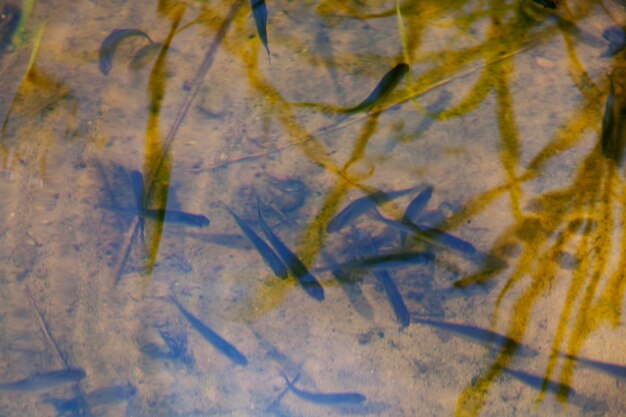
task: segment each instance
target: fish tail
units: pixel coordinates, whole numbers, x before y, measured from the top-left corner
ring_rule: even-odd
[[[286,384],[288,389],[292,389],[294,385],[295,382],[299,379],[300,375],[300,373],[299,373],[290,381],[286,374],[282,371],[279,371],[281,375],[285,381]]]

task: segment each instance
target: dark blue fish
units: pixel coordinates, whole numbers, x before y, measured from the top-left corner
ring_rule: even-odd
[[[339,264],[334,264],[329,266],[316,269],[316,272],[321,272],[329,270],[345,270],[362,269],[375,270],[397,268],[402,268],[413,265],[420,264],[425,264],[434,260],[434,256],[426,252],[416,252],[408,251],[406,252],[399,252],[380,255],[356,259]]]
[[[130,173],[130,177],[133,195],[135,202],[137,210],[140,212],[144,210],[144,202],[145,198],[144,191],[144,185],[143,178],[142,174],[138,171],[135,170]]]
[[[327,223],[326,231],[331,233],[338,231],[350,222],[367,213],[371,213],[381,218],[376,209],[376,205],[380,205],[385,204],[395,199],[414,191],[416,187],[388,192],[379,191],[372,193],[353,201],[349,204]]]
[[[6,50],[11,48],[14,35],[19,26],[22,14],[20,8],[17,7],[10,4],[5,4],[6,2],[0,3],[0,55],[4,53]]]
[[[179,309],[181,313],[198,333],[215,348],[230,359],[233,363],[243,366],[247,366],[247,358],[232,345],[212,330],[198,319],[181,305],[176,298],[170,296],[170,301]]]
[[[428,319],[414,317],[412,322],[424,324],[451,332],[477,342],[492,346],[495,345],[498,347],[505,345],[517,345],[518,343],[512,339],[498,333],[475,326],[444,321]]]
[[[138,70],[145,66],[148,62],[158,54],[163,47],[162,43],[154,42],[140,48],[133,56],[130,61],[128,65],[129,69],[134,70]]]
[[[475,247],[471,243],[440,230],[424,225],[417,225],[422,235],[434,240],[450,249],[452,249],[460,253],[471,256],[475,255],[477,251]]]
[[[180,211],[165,209],[146,209],[141,213],[144,217],[170,224],[178,224],[201,228],[209,225],[210,221],[205,215],[193,214]]]
[[[623,28],[616,26],[611,26],[602,32],[602,36],[609,44],[606,51],[600,56],[604,57],[610,57],[615,55],[626,47],[626,34]]]
[[[273,247],[295,277],[306,292],[313,298],[319,301],[324,301],[324,292],[323,288],[314,276],[308,270],[304,264],[300,260],[271,230],[262,217],[259,201],[257,197],[257,208],[258,216],[262,229],[268,240]]]
[[[86,374],[84,370],[76,368],[70,368],[61,370],[42,373],[35,373],[24,379],[12,382],[0,383],[0,392],[32,392],[43,391],[55,388],[62,385],[78,382],[86,376]]]
[[[356,392],[324,393],[311,392],[299,389],[294,386],[294,384],[299,377],[299,374],[295,377],[293,381],[290,381],[285,374],[281,372],[282,377],[284,378],[287,385],[288,390],[298,397],[304,400],[315,404],[327,406],[336,406],[360,404],[368,399],[363,395]]]
[[[527,385],[537,390],[544,390],[552,393],[561,395],[564,394],[577,394],[570,386],[537,376],[519,370],[515,370],[504,367],[501,369],[506,373],[517,379]]]
[[[91,392],[84,396],[84,400],[89,408],[99,406],[119,403],[127,400],[136,394],[136,389],[129,383],[125,385],[116,385],[98,389]],[[54,398],[44,398],[43,402],[52,405],[55,409],[59,417],[64,416],[81,416],[86,415],[87,408],[81,399],[75,397],[70,399]]]
[[[329,221],[326,228],[327,232],[332,233],[338,231],[351,221],[353,221],[362,215],[370,212],[374,212],[375,206],[374,202],[366,196],[352,202]]]
[[[210,224],[210,220],[206,216],[179,211],[166,209],[146,209],[139,211],[135,208],[131,208],[108,206],[101,205],[100,207],[105,209],[137,216],[141,218],[148,218],[159,222],[163,222],[167,224],[177,224],[200,228],[206,227]]]
[[[251,4],[252,12],[255,22],[257,30],[258,35],[264,46],[267,52],[268,60],[270,59],[270,51],[268,46],[267,29],[267,10],[266,5],[264,0],[251,0]]]
[[[144,190],[143,176],[140,172],[135,170],[130,173],[131,186],[136,206],[139,224],[140,234],[142,241],[144,241],[145,219],[143,214],[144,210],[144,203],[145,199]]]
[[[103,41],[99,50],[99,68],[103,75],[108,75],[112,68],[113,62],[113,55],[121,42],[128,37],[133,36],[141,36],[146,38],[150,43],[154,43],[149,36],[143,31],[135,29],[114,29]]]
[[[410,324],[410,315],[401,295],[391,277],[387,271],[382,270],[380,271],[374,271],[374,274],[382,284],[384,288],[397,320],[404,328]]]
[[[423,211],[432,197],[433,187],[429,186],[417,195],[409,204],[406,209],[401,220],[400,221],[404,224],[416,224]],[[401,232],[400,239],[403,246],[407,236],[407,232]]]
[[[467,339],[471,341],[477,342],[491,349],[500,349],[506,346],[510,349],[515,348],[517,353],[522,356],[537,356],[537,351],[529,346],[518,342],[509,337],[477,326],[444,321],[413,317],[412,320],[415,323],[419,323],[424,324],[450,332]]]
[[[404,223],[411,223],[415,224],[419,219],[425,207],[426,207],[432,196],[433,190],[433,186],[428,186],[413,199],[409,204],[405,210],[404,214],[401,220]]]
[[[243,219],[239,218],[233,210],[229,206],[225,205],[226,208],[234,219],[242,231],[252,243],[268,267],[280,278],[285,279],[288,277],[288,270],[284,263],[265,241],[261,239]]]
[[[367,98],[357,105],[351,108],[340,110],[340,113],[349,114],[357,113],[363,111],[367,111],[384,101],[389,94],[393,91],[410,69],[409,65],[405,63],[400,63],[385,74],[381,80]]]
[[[424,240],[440,248],[444,248],[449,249],[470,257],[474,257],[480,254],[472,244],[468,242],[440,230],[424,225],[416,225],[412,223],[404,223],[383,217],[379,212],[377,217],[389,226],[404,232],[408,233],[418,239]]]
[[[561,356],[568,359],[593,369],[595,369],[618,378],[622,379],[626,379],[626,366],[624,365],[613,364],[613,363],[599,361],[577,356],[566,354],[560,353]]]
[[[625,125],[626,105],[626,74],[623,68],[617,68],[609,75],[609,92],[606,103],[602,123],[601,142],[603,155],[606,159],[610,160],[619,165],[623,157],[626,140],[626,129]]]

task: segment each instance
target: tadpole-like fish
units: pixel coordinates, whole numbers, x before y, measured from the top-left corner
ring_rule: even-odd
[[[458,335],[482,344],[486,344],[493,348],[494,344],[498,347],[508,344],[517,346],[518,342],[506,336],[500,334],[477,326],[424,318],[414,317],[412,322],[423,324],[434,327],[457,334]]]
[[[425,225],[418,225],[411,223],[405,223],[391,219],[386,218],[379,213],[377,218],[389,226],[406,233],[408,233],[418,239],[423,240],[440,248],[449,249],[469,257],[474,257],[481,255],[471,243],[442,231]]]
[[[247,223],[242,219],[228,206],[224,204],[224,205],[236,222],[242,231],[254,246],[266,264],[274,273],[274,274],[282,279],[286,279],[288,276],[288,270],[284,263],[265,241],[258,236]]]
[[[136,29],[114,29],[103,41],[99,50],[99,67],[102,74],[107,75],[110,73],[113,65],[113,56],[120,43],[125,39],[131,36],[139,36],[144,37],[151,43],[153,43],[152,39],[143,31]]]
[[[433,190],[433,186],[428,186],[413,199],[409,204],[405,210],[404,214],[401,221],[405,223],[416,223],[430,200],[432,196]]]
[[[144,201],[145,197],[144,194],[144,190],[143,175],[138,171],[135,170],[130,173],[130,177],[133,195],[134,199],[135,199],[136,207],[138,211],[144,211]]]
[[[248,362],[247,358],[232,345],[198,319],[193,314],[183,307],[177,299],[173,295],[168,299],[178,308],[181,313],[195,330],[208,342],[219,351],[230,359],[233,363],[246,367]]]
[[[348,261],[340,264],[336,264],[316,269],[316,272],[321,272],[329,270],[352,270],[359,269],[376,270],[398,268],[402,268],[413,265],[420,264],[425,264],[434,260],[434,256],[427,252],[405,251],[365,257]]]
[[[299,389],[294,386],[300,375],[298,374],[291,382],[284,373],[281,372],[281,375],[285,380],[288,390],[298,397],[304,400],[315,404],[327,406],[336,406],[360,404],[368,399],[363,395],[357,392],[322,393],[312,392]]]
[[[626,380],[626,366],[607,362],[599,361],[579,356],[576,356],[568,354],[560,353],[560,356],[566,358],[589,368],[595,369],[605,373],[621,379]]]
[[[441,230],[424,225],[417,225],[423,236],[425,236],[438,242],[445,246],[458,252],[470,256],[475,255],[477,251],[475,247],[470,243],[466,241]]]
[[[209,225],[210,221],[206,216],[197,214],[188,213],[180,211],[167,209],[146,209],[141,213],[144,217],[170,224],[178,224],[201,228]]]
[[[602,53],[601,57],[610,57],[615,55],[626,47],[626,34],[623,28],[618,26],[611,26],[603,31],[602,36],[609,44],[605,52]]]
[[[271,230],[264,220],[261,211],[260,202],[257,196],[257,211],[260,224],[265,235],[268,240],[285,264],[295,277],[303,288],[310,296],[318,301],[324,301],[324,291],[322,286],[301,261]]]
[[[602,122],[602,129],[601,138],[602,152],[605,158],[614,162],[619,165],[622,159],[626,142],[626,131],[624,123],[626,119],[626,69],[619,67],[612,71],[609,77],[609,92],[605,106],[604,116]]]
[[[367,111],[379,104],[382,103],[397,86],[410,69],[409,65],[405,63],[400,63],[386,73],[371,93],[362,102],[355,106],[347,109],[343,109],[339,111],[340,113],[349,114],[357,113],[363,111]]]
[[[10,47],[14,36],[19,26],[22,13],[18,7],[2,2],[0,5],[0,54]]]
[[[154,42],[144,46],[138,50],[133,55],[128,65],[129,69],[133,70],[137,70],[145,66],[150,60],[156,56],[163,46],[163,44],[158,42]]]
[[[130,383],[123,385],[115,385],[97,389],[85,395],[86,404],[90,407],[120,403],[127,400],[136,394],[136,390]],[[56,410],[59,416],[80,416],[87,415],[83,402],[78,398],[74,397],[69,399],[55,398],[44,398],[43,402],[52,405]]]
[[[432,197],[433,187],[428,186],[413,199],[406,208],[402,218],[400,221],[404,224],[416,224],[423,211]],[[400,235],[400,239],[403,246],[407,237],[407,233],[403,231]]]
[[[139,222],[140,234],[142,241],[144,240],[145,218],[143,214],[144,210],[144,189],[143,178],[142,174],[138,171],[135,170],[130,173],[131,186],[135,202]]]
[[[68,368],[66,369],[42,373],[35,373],[24,379],[12,382],[0,383],[0,392],[35,392],[49,390],[57,387],[63,385],[77,382],[84,378],[86,374],[84,370],[77,368]]]
[[[415,187],[388,192],[378,191],[367,195],[351,202],[333,218],[328,222],[326,229],[330,233],[338,231],[350,222],[355,220],[362,215],[368,213],[373,213],[377,218],[381,215],[376,211],[376,206],[388,203],[394,199],[401,197],[415,190]]]
[[[270,58],[270,51],[268,46],[267,29],[267,8],[264,0],[251,0],[251,4],[252,12],[254,18],[257,31],[258,35],[264,46],[266,50],[268,57],[268,61]]]
[[[438,328],[482,345],[491,349],[502,349],[505,345],[510,348],[515,347],[517,353],[522,356],[536,356],[538,352],[534,349],[526,344],[520,343],[509,337],[496,332],[472,325],[417,317],[413,317],[411,322],[423,324],[433,327]]]
[[[200,228],[206,227],[210,224],[210,220],[205,215],[195,214],[175,210],[165,209],[146,209],[139,211],[135,208],[133,208],[107,206],[101,205],[100,208],[128,214],[131,215],[136,215],[142,218],[147,218],[168,224],[177,224]]]
[[[571,394],[576,395],[576,391],[568,385],[556,382],[552,380],[546,380],[542,377],[530,374],[526,372],[505,367],[501,369],[506,373],[527,385],[536,390],[545,390],[554,394]]]
[[[398,322],[404,327],[408,326],[410,323],[410,314],[399,291],[388,272],[384,270],[374,271],[374,275],[379,279],[383,286]]]
[[[136,208],[135,214],[139,217],[140,226],[140,230],[143,236],[145,218],[148,218],[170,224],[180,224],[200,228],[208,226],[210,223],[209,219],[203,215],[188,213],[176,210],[162,209],[149,209],[145,207],[145,196],[143,175],[138,171],[135,170],[130,173],[131,184]]]

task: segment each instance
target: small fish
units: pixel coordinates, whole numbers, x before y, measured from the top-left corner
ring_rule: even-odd
[[[410,324],[410,314],[401,295],[391,277],[387,271],[382,270],[380,271],[375,271],[374,274],[382,284],[392,307],[397,320],[404,328]]]
[[[209,243],[231,248],[248,250],[253,248],[250,244],[248,240],[239,234],[208,233],[194,232],[179,232],[173,231],[173,233],[182,233],[186,236]]]
[[[163,46],[163,43],[154,42],[140,48],[132,57],[128,65],[129,69],[135,71],[140,69],[144,67],[152,58],[156,56]]]
[[[602,36],[609,44],[605,52],[602,53],[601,57],[610,57],[615,55],[626,47],[626,34],[623,28],[618,26],[611,26],[603,31]]]
[[[144,217],[170,224],[178,224],[201,228],[209,225],[210,221],[205,215],[193,214],[180,211],[165,209],[146,209],[141,213]]]
[[[363,111],[367,111],[379,104],[383,102],[386,97],[393,91],[410,69],[409,65],[405,63],[400,63],[386,73],[375,88],[366,99],[354,107],[340,110],[340,113],[351,114],[357,113]]]
[[[247,358],[232,345],[212,330],[181,305],[176,298],[172,297],[168,298],[178,309],[196,331],[207,341],[214,347],[229,358],[233,363],[246,367],[248,362]]]
[[[76,368],[65,369],[43,373],[35,373],[24,379],[13,382],[4,383],[0,383],[0,392],[33,392],[49,390],[57,387],[63,385],[77,382],[84,378],[86,374],[84,370]]]
[[[125,385],[115,385],[95,390],[85,395],[85,401],[90,408],[103,405],[114,404],[122,402],[132,397],[136,394],[136,389],[129,383]],[[80,416],[87,415],[85,412],[85,406],[79,398],[74,397],[69,399],[55,398],[44,398],[43,402],[52,405],[55,409],[59,416]]]
[[[298,397],[304,400],[315,404],[329,406],[336,406],[360,404],[368,399],[362,394],[355,392],[325,393],[318,393],[302,390],[295,387],[294,384],[298,379],[300,375],[298,374],[291,382],[284,373],[281,372],[282,377],[284,378],[287,385],[288,390]]]
[[[141,36],[146,38],[150,43],[154,43],[149,36],[143,31],[136,29],[114,29],[103,41],[99,50],[99,67],[102,74],[107,75],[110,73],[113,63],[113,56],[120,43],[129,36]]]
[[[318,301],[324,301],[324,292],[323,288],[314,276],[308,270],[304,264],[300,260],[271,230],[262,217],[260,206],[260,202],[257,197],[257,208],[258,216],[262,229],[268,240],[273,247],[303,288],[310,296]]]
[[[433,187],[428,186],[413,199],[409,204],[405,210],[404,214],[401,220],[404,223],[411,223],[415,224],[419,219],[420,216],[430,200],[432,196],[433,191]]]
[[[252,243],[266,264],[274,273],[274,274],[282,279],[286,279],[288,276],[288,269],[282,261],[264,240],[261,239],[243,219],[239,218],[233,210],[229,206],[225,205],[226,208],[234,219],[242,231]]]
[[[267,52],[268,60],[270,59],[270,51],[268,46],[267,29],[267,10],[266,5],[264,0],[251,0],[251,4],[252,12],[255,22],[257,30],[259,37],[263,44]]]
[[[471,258],[478,258],[475,260],[481,260],[484,256],[470,243],[440,230],[424,225],[416,225],[412,223],[406,223],[386,218],[379,213],[378,218],[389,226],[404,232],[408,233],[416,239],[423,240],[438,247],[452,250]]]
[[[143,175],[138,171],[135,170],[130,173],[131,186],[136,206],[139,221],[140,235],[144,242],[145,218],[143,214],[144,210],[144,200],[145,202],[144,190]]]
[[[329,222],[326,228],[327,232],[331,233],[338,231],[351,221],[353,221],[360,216],[369,212],[376,214],[376,205],[382,205],[407,194],[415,190],[416,187],[413,187],[395,191],[387,192],[380,191],[372,193],[353,201],[349,204],[334,217]]]
[[[509,368],[503,367],[502,370],[506,373],[517,379],[527,385],[537,390],[545,390],[554,394],[565,394],[567,395],[572,394],[576,395],[576,392],[570,386],[537,376],[518,370],[514,370]]]
[[[425,252],[398,252],[368,257],[353,260],[340,264],[332,265],[316,269],[316,272],[321,272],[329,270],[346,270],[361,269],[376,270],[407,267],[407,266],[431,262],[435,259],[432,254]]]
[[[545,8],[554,9],[556,9],[556,5],[557,6],[554,0],[534,0],[532,1],[540,5]]]
[[[626,379],[626,366],[624,365],[613,364],[613,363],[599,361],[577,356],[566,354],[560,353],[560,356],[576,362],[590,368],[595,369],[618,378],[622,379]]]
[[[432,197],[433,187],[429,186],[421,192],[410,202],[405,211],[401,220],[400,221],[404,224],[416,224],[423,211]],[[400,239],[403,246],[406,240],[407,234],[406,232],[401,232]]]
[[[626,142],[626,130],[624,124],[626,113],[626,102],[625,97],[626,93],[625,72],[624,68],[616,68],[610,75],[609,79],[610,83],[609,92],[605,106],[604,116],[602,122],[602,129],[601,138],[602,152],[605,158],[614,162],[619,165],[623,156],[624,146]]]
[[[130,177],[133,194],[134,200],[135,198],[136,207],[138,211],[144,211],[144,202],[145,198],[144,193],[144,187],[143,178],[142,174],[138,171],[135,170],[130,173]]]
[[[20,9],[12,5],[2,2],[0,5],[0,54],[13,47],[13,39],[20,23],[22,14]]]
[[[182,211],[158,209],[146,209],[139,211],[135,208],[129,208],[109,206],[101,205],[100,208],[123,213],[130,215],[135,215],[146,218],[152,219],[156,221],[161,221],[167,224],[177,224],[200,228],[206,227],[210,224],[210,220],[206,216],[202,215],[183,212]]]
[[[447,247],[465,255],[472,256],[476,254],[477,250],[471,243],[440,230],[424,225],[417,225],[418,229],[420,230],[422,235],[434,240]]]
[[[424,324],[450,332],[493,349],[500,349],[504,346],[515,347],[520,355],[525,356],[537,356],[537,351],[527,345],[519,343],[513,339],[501,334],[476,326],[444,321],[413,317],[412,322],[417,323]]]

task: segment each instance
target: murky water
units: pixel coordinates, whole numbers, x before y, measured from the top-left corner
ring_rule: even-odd
[[[268,58],[249,1],[73,1],[0,0],[0,118],[0,416],[552,416],[621,416],[626,408],[623,391],[626,374],[626,331],[623,320],[626,256],[626,186],[622,164],[604,156],[600,139],[611,73],[625,62],[624,51],[607,53],[620,42],[620,32],[603,36],[605,29],[626,22],[626,8],[620,1],[558,1],[554,10],[529,0],[365,1],[267,1]],[[402,214],[420,193],[424,207],[410,222]],[[340,229],[333,219],[353,201],[352,214]],[[614,101],[621,104],[622,86],[614,81]],[[107,38],[116,29],[133,29],[117,39]],[[390,71],[400,63],[409,64],[408,73]],[[291,268],[288,279],[276,277],[285,266]],[[258,220],[257,198],[268,229]],[[277,239],[302,261],[300,266]]]

